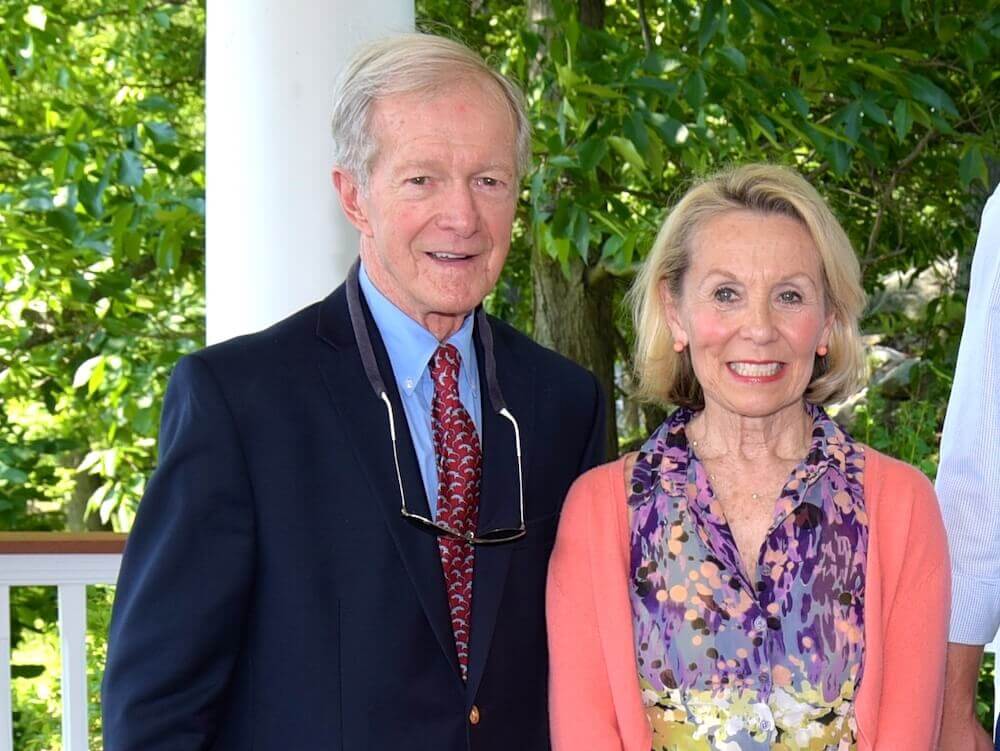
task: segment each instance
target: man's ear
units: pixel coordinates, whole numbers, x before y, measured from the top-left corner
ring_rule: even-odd
[[[658,283],[658,289],[661,307],[664,313],[665,321],[670,331],[674,344],[679,343],[684,346],[688,345],[688,336],[682,324],[677,302],[670,290],[668,281],[664,279]]]
[[[334,167],[332,171],[332,180],[338,194],[342,210],[347,219],[365,236],[372,236],[372,231],[367,215],[367,209],[363,193],[358,183],[350,173],[338,167]]]

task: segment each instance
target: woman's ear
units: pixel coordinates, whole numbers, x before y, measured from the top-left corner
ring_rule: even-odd
[[[664,279],[659,282],[658,289],[661,304],[665,319],[673,340],[675,351],[681,352],[689,343],[687,333],[683,325],[679,308],[679,304],[670,290],[668,281]]]

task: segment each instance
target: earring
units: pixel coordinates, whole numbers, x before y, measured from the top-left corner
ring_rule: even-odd
[[[684,351],[686,344],[680,341],[676,340],[673,343],[673,349],[676,353],[680,354]]]
[[[828,352],[828,347],[824,345],[820,345],[816,350],[816,354],[820,357],[825,357]]]

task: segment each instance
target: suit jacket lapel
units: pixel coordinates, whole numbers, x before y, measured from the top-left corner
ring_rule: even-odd
[[[396,546],[439,644],[452,665],[457,679],[461,676],[458,663],[436,537],[412,526],[400,515],[401,499],[394,465],[387,413],[384,404],[374,393],[366,377],[350,323],[345,289],[342,285],[320,305],[317,335],[332,346],[330,352],[320,360],[320,368],[331,398],[340,417],[354,435],[353,445],[357,462],[372,491],[371,495],[382,508],[387,528]],[[375,354],[393,409],[396,429],[399,466],[408,507],[411,511],[427,516],[429,511],[422,481],[405,416],[382,340],[362,298],[362,305]]]
[[[509,421],[493,410],[485,377],[485,356],[477,335],[474,339],[479,364],[482,422],[483,473],[481,483],[478,528],[481,532],[493,529],[516,527],[520,522],[518,478],[514,430]],[[480,545],[476,550],[472,605],[468,695],[470,703],[475,696],[485,668],[507,576],[511,553],[510,544]],[[522,470],[527,478],[527,460],[534,413],[533,394],[534,373],[530,365],[517,363],[501,341],[494,336],[497,377],[510,411],[518,421],[522,445]]]

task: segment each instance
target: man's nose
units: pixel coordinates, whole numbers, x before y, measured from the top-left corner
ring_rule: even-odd
[[[453,232],[462,237],[469,237],[477,231],[480,219],[479,210],[472,187],[466,184],[454,184],[440,196],[441,202],[438,218],[438,227]]]

